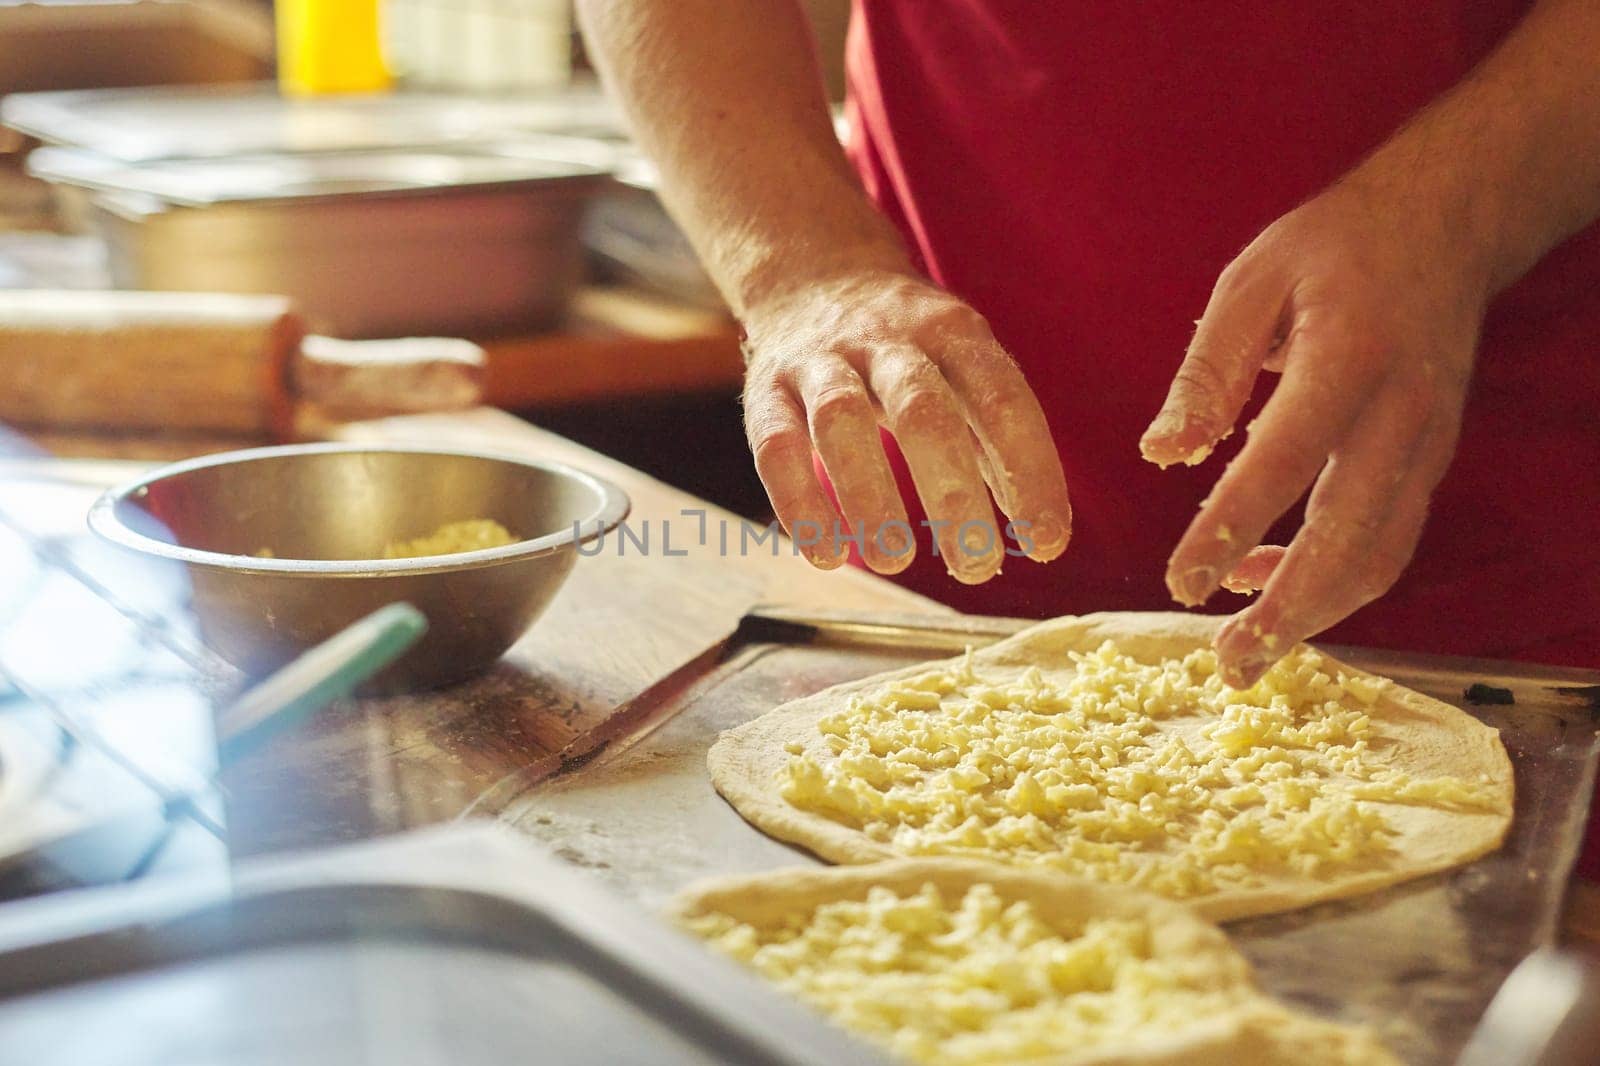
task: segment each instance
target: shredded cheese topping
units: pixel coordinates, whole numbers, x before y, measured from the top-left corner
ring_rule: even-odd
[[[488,519],[472,519],[444,524],[429,535],[413,539],[392,541],[385,545],[382,558],[387,559],[415,558],[458,553],[504,546],[515,542],[516,538],[499,522]]]
[[[970,661],[888,684],[818,722],[821,744],[794,745],[779,787],[789,804],[849,826],[905,855],[969,855],[1044,866],[1100,880],[1137,885],[1179,899],[1262,884],[1273,877],[1320,877],[1381,862],[1390,853],[1395,831],[1380,804],[1408,804],[1467,811],[1492,809],[1498,797],[1488,779],[1411,778],[1370,748],[1370,709],[1388,682],[1361,675],[1324,673],[1319,656],[1308,648],[1289,654],[1250,689],[1236,691],[1223,684],[1209,648],[1155,663],[1137,662],[1108,641],[1092,653],[1072,653],[1076,672],[1058,685],[1034,667],[1009,684],[985,681]]]
[[[1232,973],[1151,955],[1151,930],[1146,922],[1120,918],[1092,919],[1076,930],[1051,927],[1028,901],[1006,902],[989,884],[978,884],[948,904],[934,884],[903,897],[887,887],[873,887],[865,900],[829,901],[771,928],[758,928],[717,912],[690,918],[689,929],[855,1032],[909,1061],[974,1066],[1017,1062],[1124,1042],[1133,1036],[1173,1031],[1255,998],[1242,965]]]

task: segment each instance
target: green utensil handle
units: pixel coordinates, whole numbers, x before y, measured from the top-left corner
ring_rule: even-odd
[[[357,621],[306,652],[246,692],[218,716],[217,731],[220,762],[227,764],[266,739],[299,724],[320,708],[349,694],[354,688],[390,664],[417,641],[427,628],[426,617],[412,605],[403,602],[390,604]]]

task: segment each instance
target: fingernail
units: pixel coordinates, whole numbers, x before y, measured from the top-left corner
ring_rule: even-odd
[[[992,524],[987,522],[967,522],[958,527],[956,537],[958,555],[957,564],[964,569],[987,567],[1003,548],[1003,533]]]
[[[1220,586],[1223,590],[1236,594],[1250,596],[1259,591],[1257,587],[1248,581],[1240,579],[1233,575],[1223,579]]]
[[[1185,417],[1180,411],[1173,409],[1163,409],[1148,427],[1141,439],[1141,447],[1157,440],[1175,435],[1183,431],[1187,421]]]
[[[1225,684],[1234,689],[1245,689],[1256,683],[1270,667],[1272,659],[1260,656],[1251,656],[1233,663],[1224,663],[1220,665],[1219,672]]]
[[[984,583],[997,572],[981,567],[971,567],[958,570],[953,568],[948,569],[949,575],[960,583],[968,585],[975,585]]]
[[[950,575],[963,584],[981,584],[997,574],[999,569],[998,561],[994,555],[969,556],[962,554],[957,561],[957,565],[947,565]]]
[[[1176,601],[1183,605],[1192,607],[1202,605],[1218,585],[1219,577],[1216,569],[1206,566],[1199,566],[1187,570],[1168,579],[1169,590]]]
[[[900,573],[913,561],[914,543],[908,527],[902,522],[890,522],[879,528],[877,534],[868,540],[865,557],[869,567],[878,573],[888,575]]]
[[[1039,518],[1030,529],[1022,531],[1032,543],[1033,550],[1029,553],[1034,557],[1047,560],[1056,557],[1064,549],[1068,536],[1066,524],[1053,516],[1047,515]]]
[[[813,565],[821,569],[833,569],[838,567],[843,560],[841,555],[831,552],[820,544],[804,546],[804,550],[807,558]]]
[[[1274,628],[1262,621],[1262,616],[1247,610],[1233,617],[1220,628],[1214,642],[1214,646],[1219,655],[1235,663],[1241,669],[1248,664],[1272,664],[1289,646]]]

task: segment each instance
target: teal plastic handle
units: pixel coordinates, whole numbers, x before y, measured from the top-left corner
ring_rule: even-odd
[[[255,686],[219,714],[217,725],[219,758],[222,763],[232,761],[268,738],[295,726],[326,705],[349,694],[354,688],[383,669],[411,647],[427,629],[426,617],[411,604],[399,602],[381,608],[310,649]]]

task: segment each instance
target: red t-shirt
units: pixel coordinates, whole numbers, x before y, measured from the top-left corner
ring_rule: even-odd
[[[1200,467],[1160,470],[1140,459],[1137,440],[1159,407],[1219,272],[1265,226],[1336,179],[1490,51],[1530,6],[1523,0],[1428,0],[1342,4],[1152,0],[1137,4],[1009,0],[860,0],[848,42],[850,152],[871,196],[899,226],[928,274],[979,309],[1022,367],[1050,418],[1073,496],[1075,536],[1066,556],[1047,566],[1010,558],[1002,576],[980,587],[959,586],[924,550],[902,581],[963,610],[1037,617],[1099,609],[1172,609],[1162,578],[1165,560],[1242,435]],[[1330,641],[1600,667],[1600,229],[1592,228],[1557,250],[1491,308],[1456,459],[1436,495],[1428,526],[1412,566],[1391,593],[1326,634]],[[1220,592],[1207,609],[1230,612],[1245,602]],[[1299,519],[1292,515],[1277,532],[1284,543]],[[1264,374],[1257,404],[1275,379]]]

